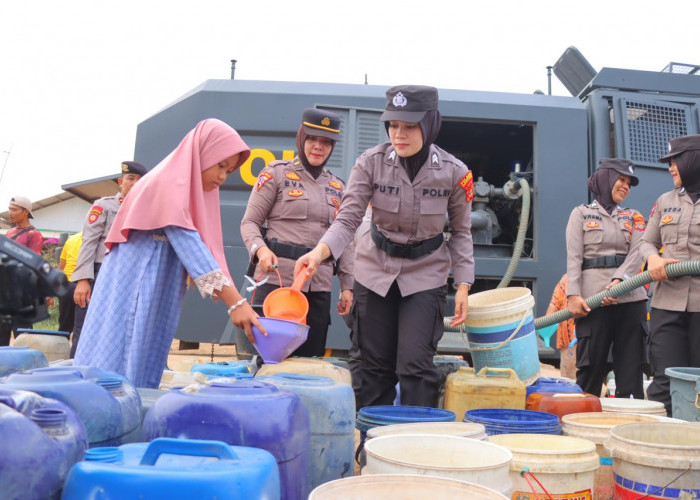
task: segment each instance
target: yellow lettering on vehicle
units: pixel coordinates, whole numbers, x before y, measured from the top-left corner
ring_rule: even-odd
[[[252,149],[250,156],[248,159],[238,170],[243,181],[250,186],[254,186],[257,180],[257,176],[253,174],[252,169],[253,162],[257,159],[261,159],[264,165],[276,160],[275,155],[270,151],[266,149]],[[283,150],[282,155],[282,160],[290,160],[294,158],[295,154],[295,150]]]

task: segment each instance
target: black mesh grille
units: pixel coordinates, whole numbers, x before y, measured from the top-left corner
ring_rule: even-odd
[[[658,164],[658,159],[668,152],[668,143],[671,138],[683,135],[688,135],[687,116],[687,109],[680,107],[675,107],[630,101],[626,101],[625,105],[629,136],[629,161],[640,164]]]

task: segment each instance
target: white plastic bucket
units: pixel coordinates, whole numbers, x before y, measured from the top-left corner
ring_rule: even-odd
[[[474,366],[477,372],[485,367],[498,368],[511,368],[516,372],[519,378],[527,384],[534,382],[540,376],[540,368],[533,314],[534,300],[529,289],[524,287],[508,287],[481,292],[468,296],[469,312],[466,320],[467,336]]]
[[[600,398],[602,412],[619,413],[651,414],[653,415],[666,416],[667,414],[663,403],[648,400],[619,398]]]
[[[417,434],[444,435],[474,439],[479,440],[484,440],[488,437],[482,424],[463,422],[420,422],[418,423],[399,424],[383,426],[379,426],[372,428],[367,431],[367,439],[390,435]]]
[[[700,498],[700,425],[688,423],[684,424],[666,423],[634,423],[613,427],[606,445],[612,457],[615,477],[615,498],[625,500],[634,498],[659,499],[681,498],[683,499]]]
[[[309,500],[393,500],[399,498],[403,500],[424,500],[428,498],[441,499],[501,500],[510,498],[501,493],[477,484],[467,482],[424,475],[391,474],[389,475],[371,475],[351,477],[332,481],[319,486],[310,493]]]
[[[362,469],[362,475],[375,474],[413,474],[428,475],[470,482],[485,486],[507,495],[511,494],[511,481],[509,476],[510,462],[514,456],[508,449],[489,442],[450,436],[414,434],[377,437],[366,442],[365,449],[367,465]]]
[[[596,450],[600,458],[600,466],[594,473],[594,493],[593,498],[597,500],[606,500],[614,497],[614,481],[612,463],[612,459],[603,444],[609,439],[611,429],[616,426],[632,423],[651,422],[658,422],[661,417],[653,415],[601,412],[589,412],[564,415],[562,419],[562,435],[586,439],[596,444]]]
[[[514,454],[509,473],[513,483],[513,498],[534,498],[535,491],[544,498],[548,498],[542,488],[555,498],[591,498],[594,487],[594,472],[600,466],[594,443],[588,440],[564,436],[529,434],[503,434],[490,436],[488,441],[507,447]],[[522,476],[521,471],[529,471],[530,475]],[[542,484],[543,488],[538,487],[537,481]]]

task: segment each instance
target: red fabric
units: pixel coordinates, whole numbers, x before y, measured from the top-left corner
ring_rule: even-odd
[[[197,231],[223,272],[230,278],[224,254],[220,212],[219,189],[204,192],[200,175],[203,171],[236,154],[241,153],[237,169],[250,157],[250,149],[233,128],[218,119],[208,119],[200,122],[183,139],[177,148],[133,186],[124,200],[106,239],[105,245],[110,249],[113,244],[127,241],[130,230],[152,230],[172,225]]]
[[[10,238],[24,229],[22,228],[12,228],[6,233],[6,237],[12,239],[16,242],[32,250],[41,256],[43,244],[43,237],[39,231],[34,229],[25,232],[15,239]]]

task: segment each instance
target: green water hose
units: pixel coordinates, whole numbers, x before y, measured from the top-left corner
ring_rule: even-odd
[[[520,217],[520,221],[511,259],[504,275],[496,288],[502,288],[507,287],[514,275],[518,265],[523,249],[528,226],[530,209],[530,186],[526,179],[520,177],[519,181],[522,194],[522,204]]]
[[[606,297],[616,298],[626,294],[637,288],[645,285],[653,281],[649,271],[645,271],[619,283],[607,290],[602,291],[590,297],[585,300],[586,304],[592,309],[598,308]],[[667,264],[665,268],[668,278],[672,278],[693,275],[700,275],[700,259]],[[552,314],[534,319],[534,327],[538,329],[565,321],[571,318],[572,316],[568,309],[563,309]],[[444,324],[445,331],[454,332],[466,332],[466,327],[465,323],[456,327],[451,327],[449,323],[453,317],[444,317]]]
[[[626,294],[637,288],[645,285],[653,281],[649,271],[645,271],[619,283],[608,290],[602,291],[584,300],[591,309],[599,308],[604,298],[609,297],[616,298]],[[667,264],[665,268],[668,278],[672,278],[691,275],[700,275],[700,260],[693,260]],[[552,325],[570,319],[572,316],[568,309],[563,309],[552,314],[535,319],[535,327],[536,329]]]

